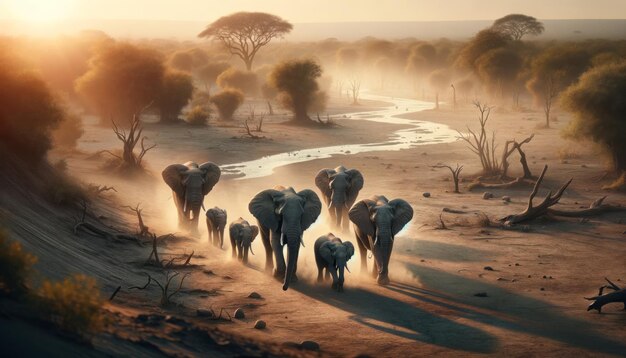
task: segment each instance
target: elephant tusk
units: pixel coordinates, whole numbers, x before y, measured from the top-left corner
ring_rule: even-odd
[[[253,251],[252,246],[249,247],[249,248],[252,255],[255,255]]]
[[[345,265],[345,269],[350,273],[351,273],[350,269],[348,267],[347,262]]]
[[[377,245],[378,243],[378,236],[376,236],[374,240],[374,245]]]
[[[281,233],[280,240],[280,245],[283,246],[285,245],[285,237],[284,233]]]
[[[304,242],[302,236],[300,239],[300,244],[303,246],[301,247],[305,247]]]
[[[204,212],[206,212],[206,209],[204,205],[204,201],[202,201],[201,206]]]

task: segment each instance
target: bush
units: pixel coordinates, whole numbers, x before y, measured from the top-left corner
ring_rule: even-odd
[[[83,124],[81,117],[73,113],[67,112],[57,129],[55,129],[52,133],[53,142],[55,146],[64,149],[75,149],[80,138],[84,133]]]
[[[234,113],[243,102],[244,98],[243,94],[241,91],[230,89],[221,92],[212,96],[210,100],[216,107],[219,114],[221,120],[231,120]]]
[[[86,200],[86,196],[84,191],[80,184],[70,177],[62,172],[48,174],[43,189],[43,196],[50,202],[58,206],[64,206],[71,207],[77,205],[81,200]]]
[[[191,125],[203,126],[207,124],[210,117],[210,113],[206,109],[201,106],[195,106],[186,114],[185,119],[186,122]]]
[[[182,110],[188,103],[192,97],[194,89],[193,82],[191,75],[183,72],[171,70],[165,73],[161,89],[156,103],[160,111],[160,122],[176,122]]]
[[[6,232],[0,230],[0,281],[1,289],[9,293],[19,293],[25,290],[28,278],[32,271],[33,267],[37,260],[35,256],[23,250],[22,246],[19,242],[10,240]]]
[[[217,78],[217,84],[223,89],[236,89],[247,95],[253,96],[258,94],[259,88],[257,76],[254,72],[248,72],[239,70],[234,68],[230,68],[220,74]]]
[[[284,106],[289,109],[294,113],[294,121],[304,123],[310,120],[308,115],[308,111],[315,109],[319,110],[324,101],[325,95],[319,89],[319,85],[317,81],[320,78],[322,71],[321,67],[313,60],[294,60],[283,62],[276,65],[269,78],[269,83],[281,92],[279,98]]]
[[[84,336],[100,331],[104,325],[104,318],[101,308],[104,302],[97,285],[95,279],[82,275],[75,275],[60,282],[51,282],[46,279],[37,292],[40,308],[48,320],[67,332],[75,333]]]

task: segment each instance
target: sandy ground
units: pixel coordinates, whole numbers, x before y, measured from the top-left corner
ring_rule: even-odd
[[[143,291],[127,290],[128,286],[144,284],[143,271],[160,278],[158,271],[142,265],[151,249],[127,243],[109,243],[97,238],[73,235],[71,219],[77,212],[47,212],[40,207],[16,204],[3,212],[10,229],[40,258],[39,268],[57,278],[72,272],[87,272],[99,279],[106,296],[120,284],[124,288],[107,308],[117,317],[132,317],[140,313],[174,314],[228,341],[256,345],[253,352],[268,351],[276,355],[308,354],[281,345],[285,342],[318,341],[322,355],[349,356],[361,353],[379,357],[437,355],[456,356],[492,355],[497,356],[618,356],[626,353],[626,314],[620,305],[608,305],[601,315],[586,311],[587,301],[582,297],[594,295],[606,276],[618,284],[626,279],[626,214],[610,214],[584,221],[576,219],[543,220],[531,223],[525,231],[478,226],[481,211],[494,222],[500,217],[524,210],[530,189],[492,191],[497,199],[483,200],[481,191],[469,192],[463,182],[461,194],[453,194],[448,170],[429,168],[439,162],[464,164],[463,178],[479,172],[478,162],[461,142],[420,146],[410,150],[338,156],[279,168],[271,177],[246,180],[222,180],[207,197],[206,205],[227,208],[230,221],[240,216],[252,220],[246,205],[255,192],[281,184],[301,188],[314,188],[313,179],[319,169],[341,165],[361,169],[367,181],[360,197],[380,194],[409,201],[415,209],[414,219],[396,239],[390,272],[391,286],[377,286],[368,273],[360,274],[358,254],[349,263],[352,273],[347,275],[344,293],[336,293],[325,285],[316,285],[312,248],[315,237],[328,232],[326,211],[305,234],[306,247],[301,249],[299,267],[300,281],[284,293],[280,284],[263,272],[264,256],[260,238],[254,244],[255,255],[247,268],[230,258],[230,247],[220,250],[208,246],[205,233],[201,238],[168,243],[162,252],[182,254],[196,250],[192,263],[200,267],[183,270],[189,273],[183,291],[172,299],[179,305],[165,309],[158,308],[159,289],[155,286]],[[379,141],[398,126],[336,119],[340,127],[331,129],[298,128],[282,125],[279,117],[267,121],[267,140],[242,139],[239,127],[198,129],[147,124],[145,133],[160,145],[148,155],[149,167],[156,176],[163,165],[190,160],[230,163],[294,149],[337,144]],[[552,129],[540,129],[542,114],[493,110],[491,124],[499,139],[522,138],[533,132],[536,137],[525,147],[534,175],[546,164],[550,165],[541,195],[573,176],[574,180],[558,206],[573,210],[607,194],[599,189],[605,165],[590,145],[570,143],[560,138],[560,130],[567,124],[568,116],[562,113]],[[113,148],[115,140],[109,132],[90,126],[80,147],[83,152],[66,157],[71,171],[84,181],[115,186],[118,193],[105,195],[104,202],[90,209],[101,222],[121,230],[135,230],[133,214],[120,206],[142,203],[146,223],[159,234],[177,231],[170,191],[159,179],[142,179],[137,186],[98,170],[104,158],[87,159],[94,150]],[[112,337],[128,343],[130,332],[153,345],[151,350],[142,353],[199,355],[215,350],[201,345],[195,338],[179,333],[169,340],[166,333],[130,329],[129,318],[121,318],[113,330],[95,343],[97,350],[111,354],[132,352],[131,347],[109,352]],[[475,123],[475,110],[467,108],[407,113],[407,117],[443,123],[460,130]],[[233,311],[242,307],[247,318],[223,323],[196,317],[196,308]],[[443,207],[471,211],[464,215],[445,213],[442,217],[451,230],[435,230]],[[608,202],[626,204],[625,194],[609,193]],[[28,197],[28,192],[4,194],[3,201],[15,203],[13,196]],[[257,318],[268,322],[265,330],[252,329]],[[519,173],[519,164],[512,160],[512,173]],[[259,293],[262,299],[247,298],[252,291]],[[343,239],[355,240],[351,233],[341,233]],[[498,198],[504,195],[512,197],[508,204]],[[382,105],[373,103],[356,110]],[[488,297],[475,297],[476,293],[486,293]],[[562,151],[571,154],[564,161]],[[47,225],[36,225],[39,218]]]

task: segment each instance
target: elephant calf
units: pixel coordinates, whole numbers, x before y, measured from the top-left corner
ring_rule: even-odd
[[[240,261],[241,259],[245,265],[248,261],[248,250],[254,255],[251,245],[254,240],[259,233],[259,228],[255,225],[250,225],[247,221],[240,217],[240,218],[232,222],[229,227],[229,232],[233,258],[237,256]]]
[[[322,273],[324,269],[326,270],[325,279],[332,275],[332,288],[339,292],[343,292],[344,274],[344,269],[349,270],[347,266],[347,262],[354,254],[355,250],[353,245],[350,241],[342,242],[340,238],[335,237],[331,232],[329,234],[319,237],[314,244],[314,249],[315,259],[318,270],[318,282],[322,282]]]
[[[221,248],[223,247],[224,232],[227,221],[227,214],[226,210],[216,207],[206,210],[206,220],[208,232],[208,239],[210,243]]]

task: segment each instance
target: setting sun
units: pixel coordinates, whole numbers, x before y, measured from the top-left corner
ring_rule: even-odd
[[[6,5],[9,15],[17,20],[29,22],[52,22],[61,20],[68,17],[70,14],[70,10],[75,0],[58,0],[54,1],[42,0],[9,0]]]

